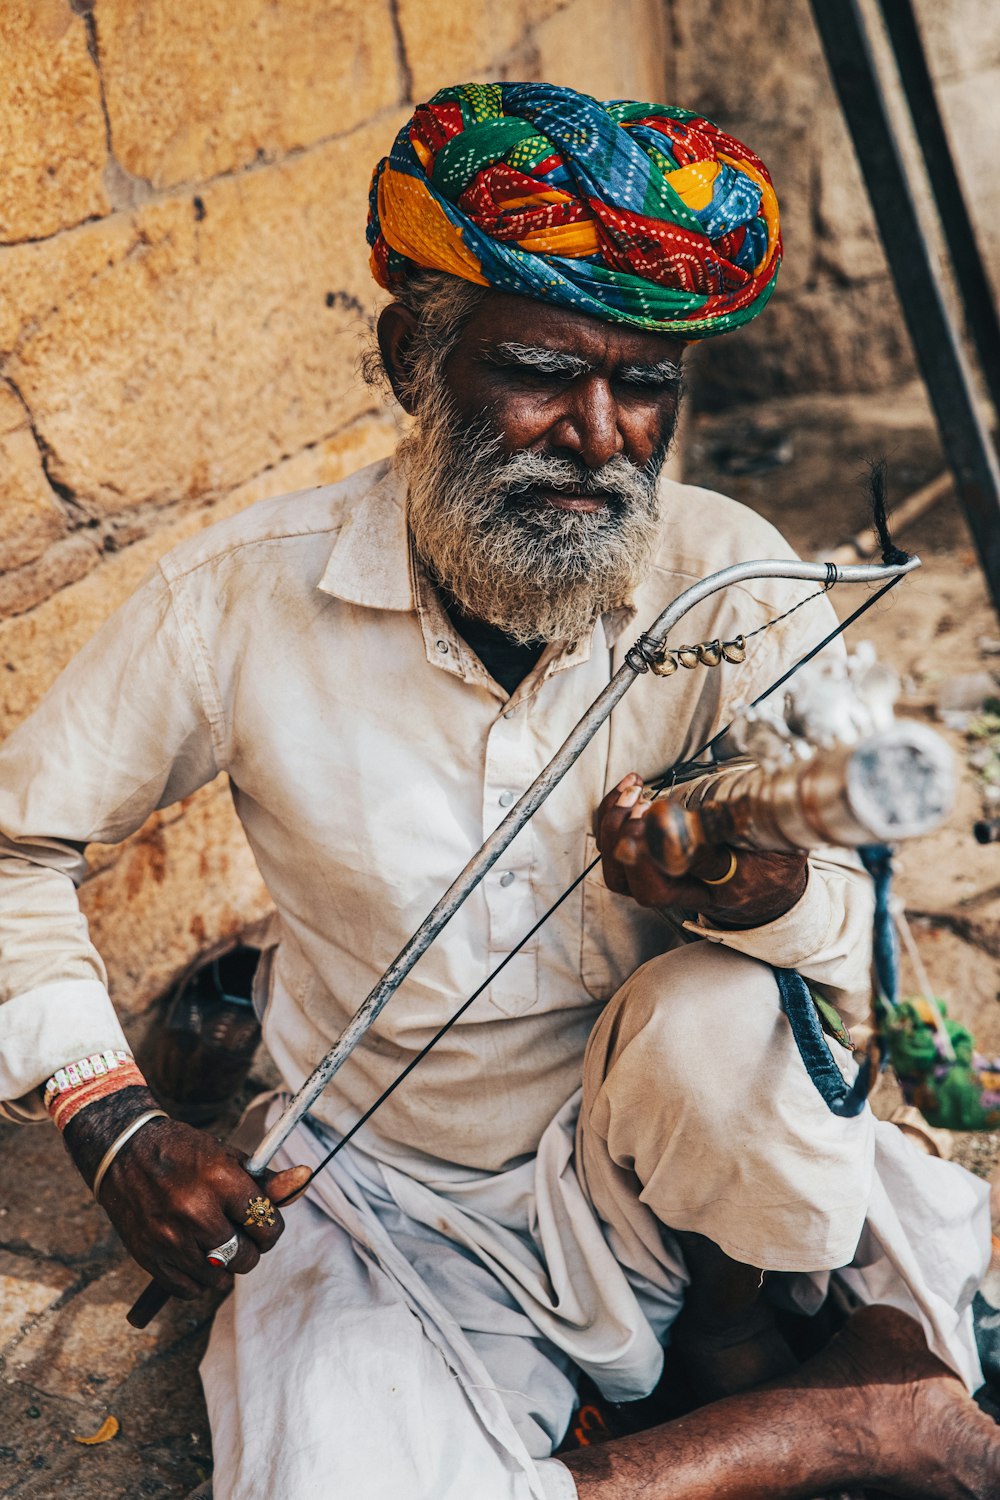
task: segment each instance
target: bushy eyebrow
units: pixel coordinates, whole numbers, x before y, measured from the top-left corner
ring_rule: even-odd
[[[492,362],[528,368],[542,374],[575,377],[591,373],[594,367],[581,357],[565,351],[554,350],[545,346],[536,346],[515,341],[502,341],[485,356]],[[630,384],[656,387],[680,384],[682,377],[680,364],[668,359],[651,364],[633,364],[621,367],[616,378]]]
[[[515,341],[505,341],[496,345],[487,356],[495,362],[520,366],[546,374],[575,376],[589,373],[592,368],[583,358],[567,352],[554,350],[544,346],[534,346]]]
[[[684,374],[679,363],[665,359],[652,365],[639,364],[624,366],[619,370],[619,378],[631,384],[661,386],[681,383]]]

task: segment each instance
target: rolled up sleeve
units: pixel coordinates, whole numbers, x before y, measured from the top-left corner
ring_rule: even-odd
[[[31,1091],[66,1060],[125,1043],[107,988],[106,974],[78,904],[77,889],[87,872],[84,848],[90,842],[116,843],[136,831],[153,811],[179,800],[213,778],[221,768],[222,718],[206,658],[193,624],[158,568],[67,667],[31,716],[0,746],[0,1101],[21,1101],[5,1111],[9,1118],[31,1118],[39,1113]]]
[[[703,937],[780,968],[794,968],[832,1002],[849,1025],[866,1020],[871,1008],[870,974],[874,901],[871,882],[853,852],[825,850],[810,855],[808,882],[802,897],[784,914],[770,923],[752,929],[730,930],[715,928],[701,920],[685,925]]]

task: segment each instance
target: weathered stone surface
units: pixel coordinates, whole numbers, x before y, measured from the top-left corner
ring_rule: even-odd
[[[29,1334],[14,1347],[8,1360],[8,1370],[18,1379],[49,1395],[77,1400],[108,1399],[122,1382],[156,1349],[171,1344],[186,1327],[189,1314],[180,1310],[186,1305],[172,1301],[147,1330],[133,1330],[125,1321],[125,1314],[148,1282],[148,1274],[128,1259],[104,1273],[57,1310],[41,1317]]]
[[[710,24],[700,0],[676,0],[671,7],[672,45],[675,54],[677,103],[702,112],[728,129],[727,118],[734,111],[763,123],[784,118],[801,124],[819,112],[835,107],[810,9],[807,0],[788,0],[777,6],[766,0],[722,0],[712,8]]]
[[[996,131],[984,128],[984,122],[994,118],[1000,85],[1000,10],[993,8],[996,65],[945,85],[940,91],[940,99],[966,204],[973,219],[980,248],[993,272],[995,298],[1000,294],[1000,179],[996,170]]]
[[[938,0],[916,0],[915,10],[930,68],[936,82],[1000,65],[1000,11],[993,0],[960,0],[960,4],[943,4]]]
[[[222,939],[232,937],[269,912],[270,904],[234,812],[225,779],[220,779],[188,800],[180,817],[176,812],[157,815],[121,851],[119,858],[81,886],[81,905],[108,970],[110,991],[120,1014],[136,1014],[162,993],[197,954]]]
[[[38,333],[47,318],[74,305],[77,299],[86,298],[91,282],[126,256],[136,245],[136,233],[129,215],[118,214],[39,242],[0,247],[0,348],[6,355],[16,350],[23,336]]]
[[[25,613],[58,591],[76,582],[97,566],[101,556],[100,548],[90,531],[75,533],[47,547],[41,556],[18,567],[0,572],[0,617]]]
[[[399,429],[391,409],[380,409],[368,412],[352,424],[247,481],[213,505],[192,505],[165,516],[154,513],[147,520],[156,529],[120,552],[107,555],[99,568],[26,614],[0,622],[0,738],[8,733],[31,709],[69,659],[134,590],[147,570],[163,553],[189,535],[261,498],[337,480],[393,450]]]
[[[504,62],[502,76],[510,78],[532,76],[579,89],[602,99],[620,97],[656,100],[665,98],[666,9],[655,0],[621,0],[612,13],[606,7],[593,5],[593,0],[575,0],[572,4],[558,6],[549,16],[536,19],[525,39]]]
[[[0,158],[4,165],[0,180],[0,243],[46,236],[91,216],[106,213],[110,208],[101,178],[107,155],[98,77],[88,53],[85,25],[64,0],[8,0],[0,12],[0,55],[3,59],[4,99],[0,112]]]
[[[47,546],[64,534],[67,524],[66,517],[45,477],[38,446],[32,433],[27,412],[11,386],[0,380],[0,571],[17,568],[36,559]]]
[[[396,0],[403,43],[412,81],[411,97],[422,101],[442,87],[475,79],[483,80],[500,75],[496,66],[506,55],[524,42],[525,32],[565,5],[565,0],[514,0],[504,5],[495,5],[489,0],[470,0],[463,6],[447,4],[428,5],[420,0]],[[590,3],[594,48],[606,45],[607,10]]]
[[[108,1220],[91,1196],[68,1156],[60,1133],[46,1121],[29,1127],[0,1126],[0,1159],[11,1165],[4,1173],[2,1203],[0,1207],[0,1245],[56,1259],[68,1265],[78,1265],[108,1252],[112,1234]]]
[[[227,0],[199,0],[198,5],[178,6],[170,0],[100,0],[95,17],[114,153],[123,168],[159,188],[201,180],[348,132],[387,105],[398,103],[403,91],[390,5],[353,0],[244,0],[235,6]]]
[[[133,240],[123,256],[119,226],[108,228],[107,265],[88,282],[84,293],[56,303],[38,325],[25,330],[8,368],[51,451],[50,474],[103,514],[149,503],[168,503],[230,488],[291,453],[342,427],[371,403],[354,370],[358,347],[378,294],[367,270],[364,225],[371,166],[391,139],[393,122],[388,120],[275,167],[216,182],[191,199],[175,197],[149,204],[132,216]]]
[[[765,390],[786,395],[801,390],[881,390],[899,374],[912,378],[914,367],[906,331],[888,276],[845,286],[821,285],[786,297],[780,284],[763,317],[724,340],[711,340],[692,354],[691,365],[701,397],[711,405],[758,397]]]
[[[815,272],[820,275],[830,275],[842,283],[873,276],[886,277],[887,265],[869,200],[846,126],[839,113],[831,109],[827,118],[822,149],[815,150],[816,206]]]
[[[89,1399],[56,1397],[18,1381],[0,1385],[0,1493],[24,1500],[51,1500],[59,1494],[79,1500],[175,1500],[197,1493],[211,1467],[208,1424],[196,1368],[208,1337],[204,1321],[211,1303],[184,1304],[186,1323],[195,1325],[174,1347],[141,1364],[117,1391],[102,1385]],[[93,1435],[110,1409],[120,1423],[119,1432],[112,1441],[93,1447],[79,1445],[74,1438]],[[130,1340],[133,1331],[123,1324],[121,1340]]]
[[[51,1307],[75,1281],[74,1273],[61,1265],[43,1259],[11,1254],[0,1249],[0,1350],[5,1352],[25,1335],[31,1324]],[[6,1233],[6,1226],[0,1223],[0,1233]]]

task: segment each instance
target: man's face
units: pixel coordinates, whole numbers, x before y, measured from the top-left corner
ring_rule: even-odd
[[[600,613],[626,600],[645,574],[660,528],[657,478],[675,424],[680,392],[679,343],[505,294],[490,293],[476,309],[450,353],[430,364],[413,359],[406,398],[417,424],[399,452],[408,480],[408,517],[417,551],[466,614],[491,622],[522,641],[578,639]]]
[[[460,421],[471,426],[484,418],[501,439],[505,454],[528,452],[570,460],[582,470],[596,470],[619,454],[639,469],[664,452],[674,431],[680,395],[682,343],[664,336],[608,323],[593,317],[503,293],[492,293],[477,307],[444,368],[445,384]],[[599,502],[576,505],[572,495],[546,497],[565,508],[596,512]]]

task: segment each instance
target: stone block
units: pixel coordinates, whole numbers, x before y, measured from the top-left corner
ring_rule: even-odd
[[[77,532],[47,547],[40,557],[11,570],[0,571],[0,618],[26,613],[57,591],[78,581],[94,568],[100,560],[100,549],[90,532]]]
[[[64,0],[9,0],[0,11],[0,55],[3,59],[4,99],[0,114],[0,159],[5,164],[0,179],[0,243],[37,239],[110,210],[102,179],[107,153],[98,76],[88,52],[85,25]]]
[[[233,809],[226,779],[220,778],[176,808],[154,816],[120,852],[81,887],[80,903],[91,929],[92,938],[107,966],[110,991],[120,1015],[135,1016],[169,988],[182,971],[206,948],[238,934],[270,911],[270,902]]]
[[[935,82],[947,81],[1000,65],[1000,11],[993,0],[960,0],[959,4],[941,4],[939,0],[916,0],[915,11],[930,69]]]
[[[765,395],[788,395],[807,390],[878,390],[914,376],[914,363],[905,326],[887,274],[869,281],[841,286],[827,284],[785,295],[780,282],[772,302],[758,320],[723,340],[710,341],[692,353],[691,369],[699,400],[714,407]]]
[[[187,1334],[177,1344],[137,1367],[122,1385],[111,1392],[103,1385],[87,1400],[53,1397],[20,1382],[0,1384],[0,1495],[17,1494],[19,1500],[52,1500],[56,1496],[71,1496],[73,1500],[174,1500],[199,1494],[212,1465],[209,1429],[197,1369],[207,1338],[206,1320],[212,1301],[179,1304]],[[121,1425],[114,1440],[94,1447],[80,1445],[73,1438],[94,1435],[110,1409]],[[122,1340],[131,1339],[133,1331],[124,1326]]]
[[[974,224],[980,249],[992,274],[995,299],[1000,295],[1000,183],[995,164],[996,145],[993,130],[984,129],[984,121],[993,120],[1000,83],[1000,64],[999,60],[996,65],[941,87],[939,96],[965,201]]]
[[[397,0],[396,6],[404,50],[412,81],[411,93],[414,100],[424,101],[439,89],[448,85],[500,76],[496,65],[524,41],[525,32],[562,7],[559,0],[514,0],[499,6],[488,0],[470,0],[462,7],[441,0],[429,5],[423,0]],[[596,0],[586,0],[593,17],[603,15],[607,24],[607,9]]]
[[[3,1203],[0,1209],[0,1242],[24,1247],[42,1256],[59,1258],[66,1264],[90,1262],[110,1253],[112,1233],[108,1220],[91,1195],[64,1148],[62,1137],[48,1121],[29,1126],[0,1125],[0,1151],[3,1161],[9,1164],[4,1176]]]
[[[41,242],[0,246],[0,351],[9,356],[28,333],[37,334],[51,315],[62,314],[88,295],[89,285],[135,249],[136,235],[130,216],[119,214],[80,226],[68,234],[57,234]]]
[[[40,1318],[27,1336],[12,1351],[7,1368],[17,1378],[47,1395],[90,1402],[97,1396],[105,1401],[153,1352],[172,1343],[188,1326],[187,1304],[172,1302],[146,1330],[133,1330],[125,1321],[126,1313],[149,1280],[148,1274],[132,1261],[125,1261],[86,1286],[63,1306]]]
[[[120,551],[107,555],[93,572],[81,567],[80,580],[50,596],[29,612],[0,622],[0,738],[27,714],[69,659],[136,587],[146,572],[162,554],[191,534],[259,499],[337,480],[393,450],[400,429],[390,408],[368,411],[354,423],[259,474],[212,505],[190,505],[166,516],[154,512],[147,520],[158,528]],[[0,602],[2,606],[4,580],[0,577]]]
[[[521,60],[532,76],[579,89],[601,99],[629,97],[657,101],[665,99],[666,20],[664,7],[655,0],[620,0],[611,14],[608,7],[590,0],[576,0],[535,23],[513,58],[504,61],[503,76],[513,78],[527,76],[519,67]]]
[[[107,226],[105,263],[78,293],[65,298],[50,286],[42,320],[24,327],[7,367],[51,452],[49,473],[98,515],[224,492],[297,450],[339,430],[371,404],[354,371],[360,341],[379,295],[368,273],[364,229],[370,171],[392,138],[394,121],[386,121],[268,168],[217,181],[197,195],[156,200],[131,215],[132,239],[123,253],[120,226]]]
[[[701,112],[725,127],[728,114],[737,109],[741,115],[763,123],[786,119],[803,123],[835,107],[810,9],[807,0],[786,0],[777,6],[769,0],[718,0],[708,17],[701,0],[676,0],[670,8],[678,104]]]
[[[357,0],[247,0],[235,6],[228,0],[200,0],[197,5],[178,6],[171,0],[100,0],[95,16],[114,155],[125,170],[158,188],[202,180],[348,132],[382,108],[398,102],[403,91],[390,5]]]
[[[54,1305],[76,1280],[74,1272],[57,1263],[0,1250],[0,1351],[7,1351],[25,1336],[31,1325]]]
[[[831,109],[825,124],[825,137],[822,148],[815,152],[815,169],[817,182],[816,207],[815,271],[819,275],[829,275],[844,283],[887,274],[887,264],[862,176],[845,123],[839,113]]]
[[[87,1403],[44,1395],[8,1374],[0,1379],[0,1495],[34,1496],[36,1500],[50,1500],[57,1495],[72,1495],[73,1500],[118,1500],[122,1493],[88,1481],[103,1460],[94,1458],[108,1450],[83,1448],[73,1441],[73,1436],[93,1434],[105,1416],[98,1402]],[[60,1482],[61,1475],[86,1456],[90,1457],[89,1475],[73,1475],[72,1486]],[[130,1500],[142,1493],[137,1484],[131,1489]]]
[[[66,517],[46,479],[39,449],[32,432],[27,412],[10,385],[0,380],[0,574],[35,560],[46,547],[65,533],[67,525]]]

